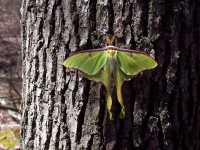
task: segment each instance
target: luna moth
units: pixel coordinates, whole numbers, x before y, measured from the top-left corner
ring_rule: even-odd
[[[105,99],[106,97],[106,104],[108,111],[110,120],[112,118],[112,114],[111,110],[112,104],[112,98],[111,96],[113,84],[115,88],[118,101],[121,107],[121,110],[119,114],[119,118],[123,119],[125,116],[125,109],[124,102],[122,94],[122,86],[125,81],[130,79],[139,73],[145,70],[149,70],[154,68],[157,66],[157,62],[153,58],[142,52],[134,50],[125,49],[113,46],[113,38],[107,39],[108,46],[104,47],[104,48],[88,50],[76,52],[67,58],[64,62],[64,67],[70,68],[77,69],[83,73],[83,76],[90,80],[93,80],[97,82],[101,82],[104,86],[106,91]]]

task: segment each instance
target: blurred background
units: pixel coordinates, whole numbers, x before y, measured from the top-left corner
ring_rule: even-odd
[[[12,128],[19,127],[20,121],[20,114],[21,92],[22,81],[21,76],[21,48],[20,43],[21,45],[20,38],[20,12],[21,0],[0,0],[0,150],[3,149],[4,143],[4,139],[9,138],[5,136],[10,136],[4,132],[6,128]],[[5,132],[8,133],[8,131]],[[9,149],[9,147],[6,148]]]

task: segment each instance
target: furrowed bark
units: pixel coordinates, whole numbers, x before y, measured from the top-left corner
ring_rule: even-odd
[[[198,1],[150,0],[148,1],[136,0],[23,0],[21,11],[22,35],[23,79],[22,130],[22,149],[49,150],[59,149],[64,150],[86,149],[95,150],[101,149],[112,150],[116,149],[139,150],[200,150],[200,129],[199,118],[200,110],[199,106],[200,74],[200,51],[199,47],[200,23],[199,17],[200,11],[200,7]],[[125,101],[126,115],[125,120],[116,119],[120,109],[114,93],[113,111],[115,117],[114,121],[109,121],[107,115],[104,98],[105,98],[104,88],[98,83],[84,79],[79,72],[66,70],[62,65],[64,60],[68,57],[71,52],[81,49],[89,49],[104,46],[104,40],[107,34],[114,34],[118,39],[116,45],[122,47],[136,49],[141,51],[154,49],[155,58],[160,65],[153,71],[147,71],[128,82],[123,86],[123,93]]]

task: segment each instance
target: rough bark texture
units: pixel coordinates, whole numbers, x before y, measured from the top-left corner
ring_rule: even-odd
[[[25,150],[58,150],[81,149],[94,150],[102,149],[111,150],[119,149],[127,150],[200,150],[200,93],[200,83],[199,79],[200,75],[200,50],[199,46],[200,42],[199,38],[200,34],[200,3],[196,0],[184,0],[180,1],[176,0],[23,0],[21,12],[22,14],[22,26],[23,74],[23,95],[22,148]],[[126,100],[126,120],[120,120],[108,121],[106,113],[104,98],[104,90],[101,85],[87,80],[81,77],[78,72],[66,71],[62,64],[71,52],[80,49],[85,49],[99,47],[103,47],[105,37],[108,32],[117,36],[119,40],[117,46],[135,49],[143,49],[141,48],[155,49],[155,57],[159,64],[159,67],[153,71],[149,71],[125,84],[123,88],[123,93]],[[119,110],[119,106],[115,101],[113,111],[116,115]]]

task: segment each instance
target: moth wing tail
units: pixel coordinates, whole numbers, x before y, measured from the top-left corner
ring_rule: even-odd
[[[125,117],[125,108],[124,101],[122,93],[122,86],[124,82],[126,79],[126,77],[124,73],[119,69],[118,70],[116,76],[115,82],[116,86],[116,90],[117,96],[118,101],[121,107],[121,112],[120,110],[119,117],[120,119],[124,119]]]

